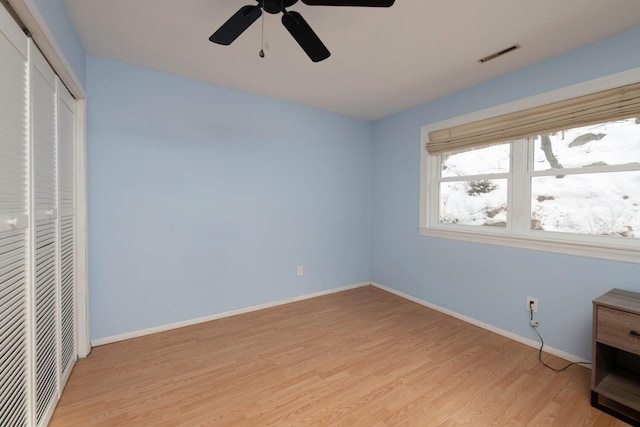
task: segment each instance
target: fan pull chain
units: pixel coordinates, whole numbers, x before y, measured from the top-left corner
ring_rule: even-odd
[[[265,56],[264,49],[264,43],[265,23],[265,14],[263,10],[261,22],[262,24],[262,29],[261,44],[261,48],[259,52],[259,56],[262,58],[266,57]]]

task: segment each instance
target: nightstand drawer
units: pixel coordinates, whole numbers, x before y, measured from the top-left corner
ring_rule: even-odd
[[[596,337],[597,341],[616,347],[635,354],[640,354],[640,315],[630,313],[623,311],[600,306],[597,312],[597,333]]]

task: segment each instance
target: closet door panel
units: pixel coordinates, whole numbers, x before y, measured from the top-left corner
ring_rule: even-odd
[[[35,221],[34,234],[34,278],[35,328],[35,404],[37,425],[42,423],[51,412],[53,404],[57,401],[58,393],[58,272],[57,247],[58,243],[57,216],[57,198],[56,109],[55,74],[34,45],[31,43],[31,91],[32,109],[31,126],[33,178],[32,185]]]
[[[26,426],[29,421],[28,398],[28,332],[27,312],[28,256],[28,132],[28,114],[27,39],[5,10],[0,7],[0,104],[0,199],[0,385],[0,426]]]
[[[58,78],[58,161],[59,181],[60,250],[60,297],[61,368],[61,378],[66,378],[76,359],[75,332],[75,201],[74,193],[75,159],[75,101]]]
[[[26,262],[26,231],[22,230],[0,232],[0,382],[2,386],[0,393],[0,426],[22,426],[27,424],[27,353],[26,332],[27,328],[26,315],[26,279],[27,275]]]
[[[34,208],[37,221],[55,218],[57,213],[55,210],[57,205],[56,166],[56,107],[55,74],[36,47],[32,44],[31,64],[32,136],[32,149]]]
[[[60,231],[61,241],[61,293],[60,298],[61,314],[61,376],[67,377],[76,360],[75,331],[75,266],[74,262],[75,258],[74,249],[75,240],[74,221],[73,217],[62,218]]]

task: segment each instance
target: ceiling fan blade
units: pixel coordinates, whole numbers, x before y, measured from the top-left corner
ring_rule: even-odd
[[[389,7],[394,4],[395,0],[301,0],[304,4],[314,6],[344,6],[367,7]]]
[[[257,6],[244,6],[223,24],[209,39],[212,42],[223,45],[229,45],[260,17],[262,13],[260,6],[256,5]]]
[[[284,13],[282,17],[282,23],[313,62],[319,62],[329,57],[330,53],[326,47],[308,24],[299,13],[294,11]]]

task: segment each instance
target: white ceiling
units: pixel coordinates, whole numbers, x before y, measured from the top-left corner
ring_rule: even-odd
[[[280,15],[265,14],[266,40],[269,46],[263,60],[258,55],[261,43],[261,21],[257,21],[229,47],[208,42],[208,37],[242,6],[257,4],[254,0],[64,0],[87,53],[178,75],[366,119],[375,120],[624,31],[640,24],[640,0],[399,0],[390,8],[369,8],[308,6],[299,1],[289,9],[301,13],[332,53],[330,59],[317,63],[311,62],[280,22]],[[488,63],[478,64],[478,59],[519,42],[522,48]]]

